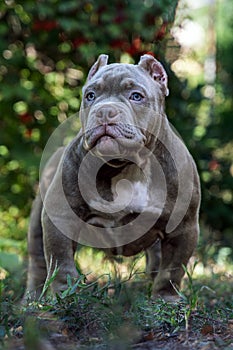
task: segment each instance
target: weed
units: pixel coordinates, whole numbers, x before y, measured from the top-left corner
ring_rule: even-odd
[[[233,318],[233,301],[230,275],[220,276],[211,275],[211,279],[199,277],[198,281],[194,276],[194,271],[197,265],[196,261],[191,269],[184,268],[186,276],[185,280],[186,284],[184,289],[177,291],[180,296],[180,302],[174,303],[166,303],[163,299],[151,300],[146,280],[142,279],[136,268],[129,270],[128,277],[121,278],[118,269],[114,279],[110,273],[104,273],[95,278],[80,273],[79,278],[74,279],[67,275],[67,289],[54,298],[47,292],[57,272],[56,268],[47,280],[39,300],[20,307],[16,303],[18,290],[14,287],[9,278],[1,282],[0,289],[1,293],[0,338],[8,346],[12,340],[17,339],[24,342],[28,349],[46,349],[46,341],[52,341],[55,349],[66,349],[68,343],[71,350],[76,349],[78,344],[85,349],[128,349],[130,344],[144,342],[148,339],[159,340],[164,342],[184,336],[184,340],[190,342],[190,336],[198,339],[207,331],[217,332],[224,335],[223,342],[227,345],[230,340],[228,325]],[[14,345],[8,349],[17,349]]]

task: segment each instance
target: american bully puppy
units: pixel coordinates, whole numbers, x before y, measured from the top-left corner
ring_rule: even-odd
[[[78,275],[74,261],[74,254],[78,243],[104,249],[108,254],[130,256],[145,250],[147,258],[147,271],[154,280],[152,293],[154,297],[160,296],[169,299],[178,298],[174,286],[179,288],[184,272],[183,265],[186,266],[196,246],[199,231],[198,216],[200,197],[200,185],[195,163],[181,139],[170,125],[165,113],[164,101],[168,94],[167,75],[163,67],[156,59],[149,55],[142,56],[138,65],[126,64],[107,64],[107,55],[101,55],[90,71],[83,92],[83,97],[80,114],[82,128],[79,133],[66,147],[58,149],[45,167],[40,184],[40,191],[35,200],[32,211],[28,238],[29,260],[27,290],[34,298],[39,296],[47,275],[50,276],[57,266],[58,272],[51,286],[54,294],[67,288],[67,274],[75,279]]]

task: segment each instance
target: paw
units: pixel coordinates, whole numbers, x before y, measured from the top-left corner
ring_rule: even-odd
[[[172,293],[168,291],[164,290],[159,290],[161,291],[153,291],[152,294],[151,298],[154,300],[158,299],[162,299],[167,302],[174,303],[176,303],[180,301],[180,296],[176,293]]]

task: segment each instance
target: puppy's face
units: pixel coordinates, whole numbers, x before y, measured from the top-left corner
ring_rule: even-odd
[[[128,154],[138,153],[139,150],[148,144],[151,132],[153,132],[160,117],[164,98],[160,84],[154,81],[150,74],[141,65],[119,64],[111,64],[99,68],[95,73],[87,82],[83,89],[83,98],[81,110],[81,117],[82,127],[84,134],[84,146],[87,150],[91,150],[95,155],[103,157],[107,156],[124,159]]]

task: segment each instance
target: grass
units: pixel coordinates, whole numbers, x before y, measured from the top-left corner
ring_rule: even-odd
[[[29,299],[26,305],[22,306],[19,299],[22,294],[22,276],[11,274],[1,280],[0,289],[0,349],[25,349],[29,350],[70,349],[141,349],[148,344],[152,344],[151,350],[161,345],[163,349],[175,349],[179,344],[179,349],[185,349],[189,347],[199,349],[200,344],[209,344],[210,348],[233,349],[233,324],[232,265],[227,269],[219,271],[213,266],[211,275],[210,268],[204,270],[201,264],[194,261],[185,272],[185,276],[182,289],[178,292],[180,296],[180,303],[168,303],[161,299],[154,300],[150,298],[150,284],[144,276],[144,261],[141,255],[136,259],[127,259],[122,262],[109,263],[103,260],[101,253],[93,254],[89,248],[79,253],[82,261],[82,254],[86,256],[85,265],[82,269],[87,271],[74,282],[67,276],[68,289],[54,299],[46,292],[49,287],[51,280],[47,281],[45,288],[39,300],[35,303]],[[90,273],[89,261],[95,258],[95,272]],[[102,265],[102,274],[99,274],[99,269]],[[106,267],[103,275],[103,266]]]

